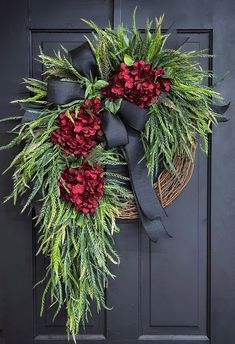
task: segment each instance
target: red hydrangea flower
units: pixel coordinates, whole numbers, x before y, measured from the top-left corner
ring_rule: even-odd
[[[59,144],[63,148],[66,155],[74,154],[79,157],[81,156],[85,157],[89,154],[91,150],[97,143],[97,138],[103,134],[101,127],[100,111],[102,108],[101,102],[99,98],[85,100],[81,107],[79,112],[77,115],[73,112],[70,113],[68,117],[63,111],[59,116],[59,128],[51,132],[51,142]]]
[[[103,95],[107,97],[112,101],[116,99],[121,97],[137,105],[142,108],[146,107],[150,104],[156,102],[162,90],[163,91],[169,92],[171,87],[171,83],[169,79],[160,77],[165,74],[165,70],[161,69],[153,69],[151,65],[141,60],[136,62],[132,65],[128,67],[125,63],[121,63],[120,65],[114,72],[110,77],[108,81],[109,85],[105,87],[102,91]]]
[[[86,214],[94,214],[99,202],[102,197],[105,183],[105,178],[103,174],[103,170],[100,164],[96,163],[92,166],[87,163],[78,168],[68,168],[63,171],[60,178],[59,183],[60,190],[61,196],[64,200],[72,202],[77,210]]]

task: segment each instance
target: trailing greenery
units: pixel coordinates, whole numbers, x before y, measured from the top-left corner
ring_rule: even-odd
[[[66,307],[68,332],[75,338],[81,324],[85,325],[91,310],[91,303],[95,301],[98,311],[105,306],[104,290],[107,286],[109,277],[114,277],[108,266],[109,261],[115,264],[119,264],[119,258],[113,247],[113,233],[119,231],[114,219],[118,216],[121,206],[120,196],[128,200],[133,196],[112,177],[125,178],[111,173],[105,185],[104,194],[94,215],[85,215],[76,211],[73,205],[61,199],[58,183],[62,171],[67,167],[79,167],[86,161],[90,163],[99,162],[102,166],[109,165],[122,164],[123,156],[119,149],[105,149],[103,141],[94,148],[86,159],[73,156],[65,156],[61,148],[50,141],[50,133],[58,127],[58,115],[64,111],[68,116],[71,111],[79,112],[81,99],[62,106],[49,105],[46,100],[48,78],[53,77],[80,83],[85,89],[85,98],[101,97],[105,108],[115,115],[121,104],[121,98],[113,102],[102,98],[101,89],[107,85],[108,77],[124,60],[126,64],[142,59],[156,68],[163,68],[166,72],[166,77],[171,80],[171,92],[162,93],[157,102],[149,107],[150,116],[142,136],[149,173],[155,179],[160,165],[174,173],[173,156],[183,153],[192,158],[191,147],[196,145],[199,136],[203,143],[202,149],[207,152],[207,136],[211,131],[211,123],[216,123],[217,114],[210,109],[211,98],[220,100],[220,95],[205,85],[205,81],[211,77],[211,73],[202,69],[197,61],[207,56],[205,52],[195,51],[184,53],[179,50],[166,49],[165,45],[168,35],[162,33],[161,26],[163,18],[156,19],[154,29],[152,22],[148,20],[144,34],[137,30],[134,12],[133,27],[129,29],[120,24],[115,32],[110,26],[103,30],[91,21],[84,20],[94,30],[93,43],[87,38],[95,55],[100,73],[100,78],[85,78],[73,66],[68,53],[64,48],[53,57],[45,55],[41,50],[39,58],[45,68],[44,81],[29,78],[24,80],[26,87],[30,93],[29,98],[16,101],[18,103],[41,106],[41,109],[30,110],[37,115],[34,120],[17,125],[12,131],[16,136],[10,143],[0,149],[7,149],[24,142],[24,147],[16,156],[7,170],[13,167],[13,191],[6,200],[11,199],[16,203],[17,199],[23,196],[25,201],[22,211],[31,206],[38,205],[40,209],[36,216],[36,222],[39,229],[39,252],[49,257],[49,263],[43,283],[45,287],[42,299],[41,313],[45,306],[45,299],[49,294],[51,303],[55,308],[55,317],[62,307]]]
[[[80,161],[73,156],[65,157],[58,145],[54,145],[50,140],[50,132],[57,127],[56,120],[61,110],[57,109],[49,110],[45,108],[40,114],[39,118],[33,121],[18,125],[13,131],[17,136],[10,144],[0,149],[5,149],[24,141],[25,145],[21,152],[15,157],[9,168],[14,168],[13,179],[13,192],[6,200],[13,198],[15,204],[19,196],[24,196],[25,202],[22,212],[35,201],[36,210],[40,205],[40,210],[36,217],[36,223],[39,229],[39,247],[38,251],[49,257],[49,264],[45,277],[42,282],[46,283],[42,298],[41,315],[44,309],[46,296],[50,295],[51,305],[55,306],[55,317],[64,305],[67,312],[67,328],[74,338],[79,330],[80,324],[84,325],[90,313],[91,302],[96,302],[98,312],[105,304],[104,291],[108,284],[108,277],[114,277],[107,265],[108,260],[117,265],[120,261],[117,254],[113,248],[113,233],[119,231],[114,219],[118,216],[120,205],[120,199],[118,195],[128,199],[132,197],[121,185],[116,183],[114,177],[106,183],[103,197],[94,215],[85,215],[76,211],[75,207],[61,199],[58,184],[61,172],[66,166],[75,167],[82,165],[83,161]],[[95,147],[88,158],[90,163],[95,162],[112,165],[119,164],[119,158],[116,150],[104,150],[102,144]]]

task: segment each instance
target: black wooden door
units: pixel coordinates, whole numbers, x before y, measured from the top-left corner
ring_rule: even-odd
[[[180,344],[202,343],[221,344],[234,344],[235,294],[235,233],[234,229],[235,205],[234,119],[232,115],[233,103],[229,114],[230,122],[213,131],[208,157],[198,153],[195,170],[191,181],[183,193],[168,209],[168,227],[173,235],[173,239],[163,238],[156,244],[150,243],[137,221],[120,223],[121,233],[116,236],[116,246],[121,258],[121,265],[115,269],[116,279],[110,283],[107,293],[107,303],[114,309],[94,316],[78,338],[81,343],[133,344],[137,343]],[[165,29],[175,22],[179,35],[190,37],[183,49],[207,49],[216,55],[216,59],[206,61],[204,67],[213,68],[218,75],[230,70],[230,76],[219,89],[227,99],[233,100],[234,87],[235,23],[234,18],[235,2],[231,0],[163,0],[49,0],[1,0],[0,8],[1,62],[0,101],[1,117],[5,117],[17,112],[16,107],[8,105],[9,101],[22,95],[21,78],[25,76],[39,77],[42,66],[34,60],[41,44],[46,53],[51,53],[61,44],[70,49],[84,41],[83,34],[91,35],[90,29],[78,18],[82,17],[91,19],[103,27],[110,21],[114,28],[121,20],[130,25],[133,8],[137,5],[138,27],[143,30],[145,18],[159,16],[165,12]],[[33,227],[32,216],[20,215],[20,205],[15,208],[9,203],[1,207],[0,220],[0,344],[66,343],[65,321],[62,313],[54,323],[49,309],[41,319],[39,315],[40,287],[33,291],[32,286],[44,273],[45,263],[42,257],[35,258],[36,234]],[[1,177],[1,198],[9,192],[11,187],[10,174]],[[1,155],[1,171],[6,167],[15,152],[11,151]],[[9,140],[9,135],[4,132],[10,127],[6,124],[0,126],[1,144]]]

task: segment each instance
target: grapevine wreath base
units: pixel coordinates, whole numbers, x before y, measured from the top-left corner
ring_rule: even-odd
[[[172,173],[167,170],[162,171],[154,184],[154,188],[163,208],[165,208],[171,204],[180,194],[186,186],[190,180],[193,173],[194,167],[194,161],[187,156],[180,155],[174,157],[173,162],[178,175]],[[123,200],[120,214],[119,214],[118,218],[123,220],[128,219],[137,219],[139,216],[135,201],[133,200],[129,200],[127,201]],[[195,158],[196,146],[191,147],[192,155]]]
[[[13,191],[7,198],[16,202],[20,196],[24,198],[23,212],[27,207],[34,207],[38,209],[35,219],[39,234],[38,251],[47,257],[49,262],[44,279],[38,282],[43,284],[41,315],[47,303],[46,298],[57,315],[62,308],[66,309],[67,319],[67,331],[74,339],[91,314],[91,304],[95,303],[98,311],[106,307],[105,292],[109,279],[113,277],[110,263],[119,264],[119,257],[114,248],[113,234],[119,231],[116,219],[134,219],[139,217],[143,229],[152,241],[157,242],[160,236],[169,230],[164,225],[166,213],[163,209],[173,202],[190,180],[193,172],[196,147],[201,147],[206,154],[208,136],[211,132],[211,126],[221,120],[228,106],[214,105],[211,101],[223,99],[211,87],[205,86],[205,81],[212,77],[211,73],[202,69],[198,61],[207,55],[205,51],[182,52],[180,48],[185,40],[160,31],[163,17],[156,21],[156,27],[152,30],[152,22],[147,21],[144,34],[137,30],[134,15],[132,29],[124,28],[121,23],[115,32],[111,27],[102,29],[92,22],[84,20],[93,30],[93,41],[86,37],[87,42],[69,52],[63,48],[52,57],[40,52],[39,59],[45,67],[42,80],[30,78],[24,80],[30,97],[16,101],[24,109],[23,121],[12,130],[15,137],[4,149],[19,145],[20,149],[9,168],[13,168]]]

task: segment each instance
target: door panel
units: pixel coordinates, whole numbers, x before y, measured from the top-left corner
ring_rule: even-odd
[[[43,0],[38,1],[36,0],[29,0],[30,20],[30,28],[39,29],[43,30],[48,29],[87,29],[87,25],[79,19],[82,18],[93,20],[98,26],[105,27],[109,22],[113,23],[113,1],[107,0],[71,0],[68,2],[64,0],[49,0],[51,1]]]
[[[231,158],[234,145],[234,121],[230,120],[229,125],[225,124],[210,137],[209,153],[208,157],[197,151],[195,171],[189,184],[173,204],[166,209],[168,216],[167,228],[174,238],[162,237],[157,244],[150,243],[138,221],[119,221],[121,232],[115,236],[116,249],[120,253],[121,265],[112,267],[117,279],[110,281],[106,296],[107,306],[113,307],[113,311],[104,311],[97,315],[94,307],[93,316],[78,337],[80,343],[135,344],[139,342],[164,344],[193,343],[230,344],[234,342],[232,330],[235,313],[235,299],[233,289],[235,278],[233,261],[235,239],[232,225],[234,221],[234,189],[231,185],[235,176],[234,164]],[[174,22],[178,33],[189,38],[183,46],[184,50],[206,49],[211,53],[218,55],[213,64],[215,72],[220,75],[228,69],[234,72],[232,57],[235,49],[231,38],[235,31],[232,15],[233,2],[226,0],[222,6],[219,1],[199,0],[186,1],[114,0],[44,1],[32,0],[19,3],[15,0],[10,0],[4,5],[0,32],[5,46],[1,71],[6,81],[2,90],[1,112],[3,117],[17,109],[7,104],[9,100],[22,96],[22,87],[17,86],[23,76],[41,77],[42,67],[35,59],[41,46],[46,53],[51,54],[62,44],[69,50],[84,42],[83,33],[91,37],[91,30],[79,18],[91,19],[103,28],[110,21],[115,28],[121,20],[130,26],[133,8],[138,5],[137,20],[140,31],[144,30],[144,20],[165,13],[165,30]],[[41,319],[39,313],[42,285],[32,291],[33,285],[42,278],[47,264],[42,256],[36,256],[36,230],[32,223],[32,217],[16,213],[21,208],[14,209],[10,203],[1,208],[1,260],[1,275],[5,285],[2,305],[3,320],[0,331],[0,338],[9,344],[56,343],[67,343],[64,312],[53,322],[53,312],[48,308]],[[235,83],[232,78],[220,86],[220,90],[229,100]],[[9,174],[2,179],[2,194],[9,192],[11,184]],[[9,138],[4,132],[10,125],[1,126],[1,143]],[[5,168],[14,152],[6,152],[2,164]],[[203,67],[212,69],[212,59],[204,59]],[[10,41],[6,40],[6,29],[10,32]],[[8,17],[14,19],[9,29]],[[225,26],[221,18],[225,18],[229,31]],[[11,57],[17,51],[17,60]]]
[[[174,239],[165,238],[157,244],[150,243],[139,224],[134,221],[131,226],[125,222],[121,223],[122,230],[117,239],[119,251],[123,252],[124,241],[126,253],[121,258],[121,273],[119,268],[116,273],[119,284],[116,279],[112,284],[111,295],[109,289],[107,293],[109,306],[114,307],[113,311],[97,317],[96,312],[82,337],[94,341],[106,338],[105,327],[108,327],[108,340],[131,339],[154,339],[158,341],[169,339],[169,342],[175,342],[180,334],[190,342],[191,336],[200,342],[204,342],[207,337],[207,255],[206,244],[207,240],[206,223],[206,158],[200,154],[193,177],[187,189],[167,210],[169,218],[168,229],[174,233]],[[47,54],[51,54],[62,45],[69,49],[73,49],[84,41],[83,33],[78,30],[66,32],[62,30],[42,30],[34,29],[31,36],[32,40],[32,77],[39,77],[43,67],[35,59],[39,53],[38,49],[40,45]],[[35,315],[37,332],[36,338],[41,340],[46,336],[52,339],[56,333],[61,338],[65,330],[63,313],[53,324],[51,310],[47,311],[43,320],[38,317],[38,306]],[[182,49],[187,50],[208,49],[209,32],[203,31],[199,34],[199,30],[193,32],[182,30],[181,34],[186,35],[189,39]],[[41,269],[40,259],[36,259],[36,281],[43,277],[37,275],[37,271],[45,270],[45,263]],[[38,289],[36,293],[36,302],[40,304],[40,296],[42,291]],[[132,240],[135,235],[135,244],[131,255],[128,247],[133,246]],[[199,186],[204,184],[205,187],[201,193]],[[126,317],[132,319],[131,323],[126,321]],[[123,299],[122,307],[118,303]],[[127,284],[127,275],[130,280]],[[89,30],[85,34],[90,35]],[[127,233],[131,227],[131,233]],[[131,276],[128,271],[132,271]]]

